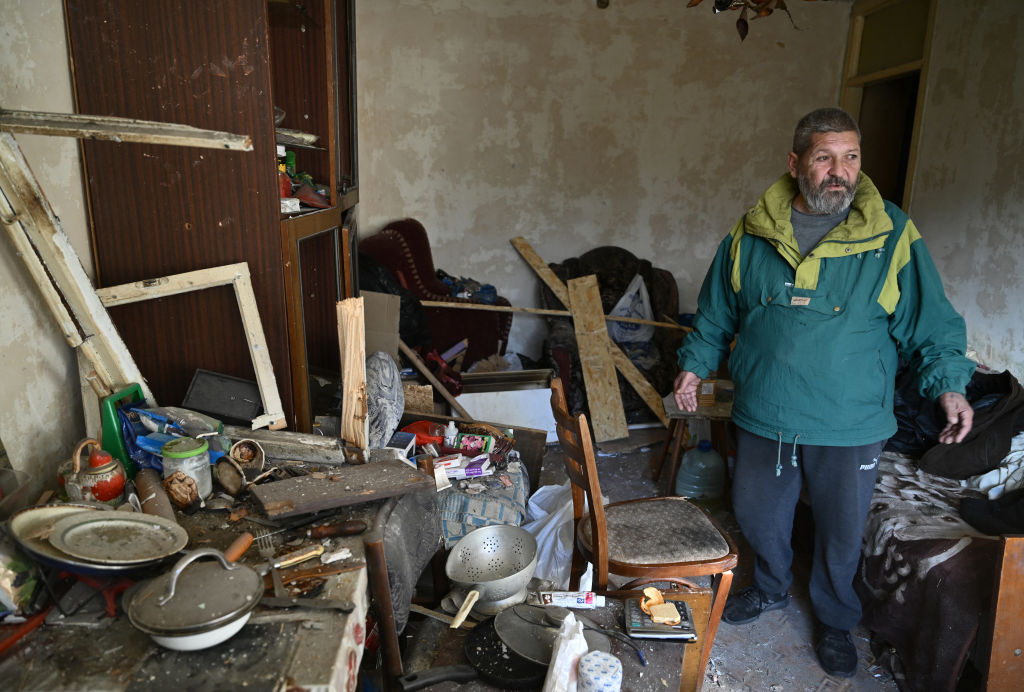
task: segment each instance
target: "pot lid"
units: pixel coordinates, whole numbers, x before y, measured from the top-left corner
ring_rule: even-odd
[[[207,548],[190,552],[178,562],[170,572],[141,584],[130,600],[127,610],[128,617],[135,627],[152,635],[175,635],[196,634],[212,630],[230,622],[250,611],[258,604],[264,589],[263,580],[253,568],[238,564],[229,564],[219,551]],[[195,562],[202,557],[215,557],[215,561]]]
[[[519,604],[503,610],[495,616],[494,625],[499,637],[514,653],[530,661],[544,665],[549,665],[560,627],[559,622],[565,617],[564,609],[560,608],[549,614],[545,607],[526,604]],[[585,625],[584,636],[590,651],[596,650],[611,653],[610,637],[594,629],[601,629],[598,624],[577,612],[573,612],[574,617]]]
[[[161,451],[161,456],[169,458],[186,458],[196,456],[208,451],[209,445],[205,439],[198,439],[186,437],[182,437],[169,441],[162,446]]]

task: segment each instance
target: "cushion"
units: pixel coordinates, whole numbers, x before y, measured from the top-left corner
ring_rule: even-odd
[[[699,507],[684,499],[671,497],[652,501],[619,503],[605,507],[610,560],[634,564],[658,564],[719,559],[729,553],[729,546],[719,530]],[[589,551],[592,545],[589,516],[585,516],[580,522],[580,536]]]

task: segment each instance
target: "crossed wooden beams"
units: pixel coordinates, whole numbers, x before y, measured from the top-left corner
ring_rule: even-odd
[[[568,287],[560,280],[523,237],[517,237],[509,241],[554,294],[572,313],[595,438],[599,442],[626,437],[628,433],[615,371],[620,372],[663,425],[669,425],[661,397],[618,345],[613,342],[608,335],[596,277],[592,275],[570,280]]]
[[[668,420],[661,397],[623,351],[609,337],[606,325],[607,320],[651,325],[662,328],[689,330],[675,323],[616,316],[604,314],[596,276],[592,275],[570,280],[567,285],[561,281],[524,238],[516,237],[510,241],[513,246],[567,309],[560,310],[477,304],[453,303],[442,301],[422,301],[424,306],[482,310],[500,312],[522,312],[541,315],[571,317],[573,321],[595,437],[600,442],[627,437],[628,431],[615,370],[621,373],[660,421],[667,426]]]

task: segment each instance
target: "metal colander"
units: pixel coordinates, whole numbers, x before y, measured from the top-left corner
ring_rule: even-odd
[[[446,574],[451,581],[464,588],[476,590],[479,594],[479,600],[486,602],[507,598],[523,590],[533,575],[537,557],[537,546],[535,538],[528,532],[518,526],[500,525],[477,528],[459,540],[452,549],[446,562]]]

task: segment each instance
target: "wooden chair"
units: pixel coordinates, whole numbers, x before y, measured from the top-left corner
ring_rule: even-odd
[[[699,588],[690,578],[704,576],[710,577],[713,597],[701,645],[699,664],[689,687],[699,690],[732,580],[732,570],[737,564],[738,551],[730,536],[700,507],[681,497],[658,497],[619,502],[603,506],[590,429],[585,415],[570,416],[561,382],[557,378],[552,380],[551,405],[571,487],[574,511],[576,543],[572,561],[570,590],[577,590],[587,561],[594,565],[594,591],[608,593],[609,573],[634,579],[621,586],[621,590],[631,590],[646,583],[667,582],[695,589]]]

